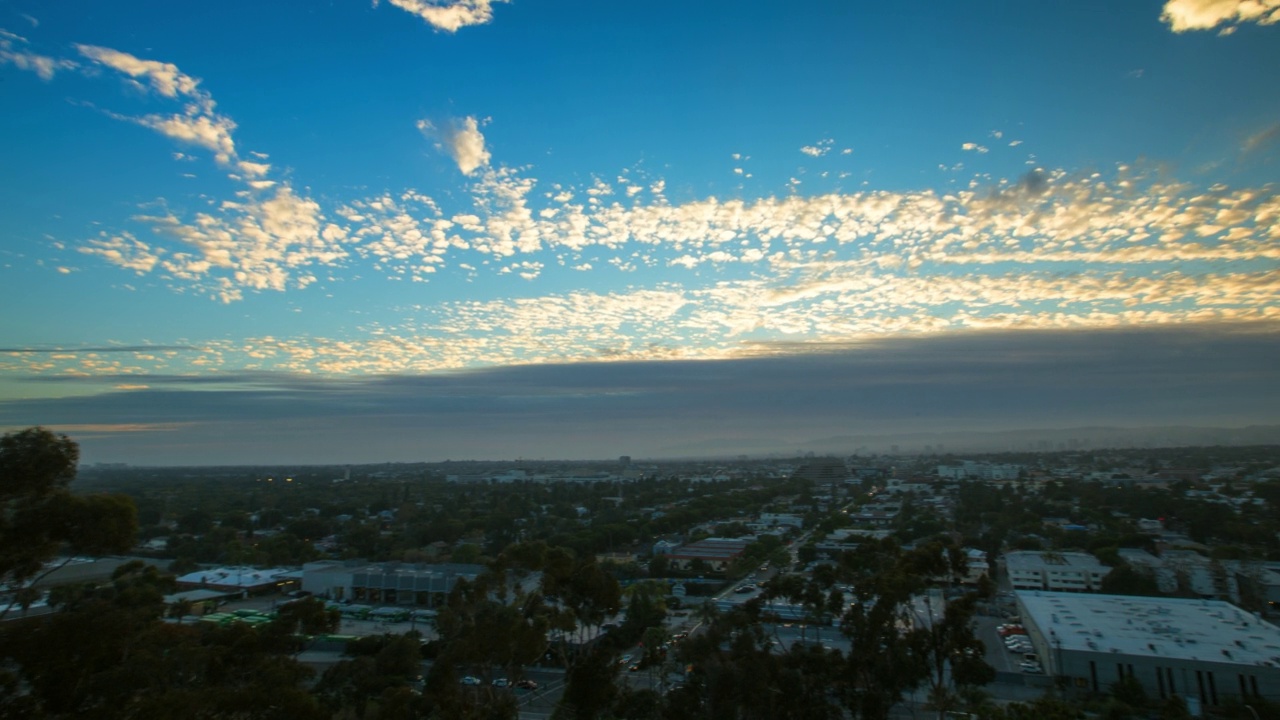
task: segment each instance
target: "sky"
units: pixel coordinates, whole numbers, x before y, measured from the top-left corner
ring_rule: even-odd
[[[1170,0],[950,3],[501,0],[363,0],[191,3],[4,0],[0,13],[0,430],[46,425],[81,442],[84,461],[146,464],[315,463],[465,459],[662,457],[746,446],[771,451],[827,436],[1090,425],[1239,427],[1280,422],[1280,95],[1280,0]]]

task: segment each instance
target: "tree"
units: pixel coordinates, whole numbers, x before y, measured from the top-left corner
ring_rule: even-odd
[[[288,633],[300,632],[306,635],[317,635],[336,632],[340,624],[341,614],[336,608],[330,608],[322,601],[313,597],[287,602],[279,608],[274,624],[278,624],[282,630]]]
[[[927,669],[926,679],[929,686],[931,701],[941,719],[945,712],[959,706],[961,699],[958,688],[987,685],[995,679],[995,670],[984,661],[984,644],[974,635],[972,621],[976,605],[976,595],[968,594],[947,604],[941,618],[930,617],[919,627],[909,633],[907,640],[913,651],[919,655]],[[926,610],[932,614],[932,607],[926,600]]]
[[[76,555],[102,555],[127,551],[134,544],[138,530],[136,508],[129,498],[119,495],[74,496],[68,488],[75,475],[79,454],[78,444],[39,426],[0,437],[0,588],[16,588],[26,584],[33,585],[65,563],[46,568],[46,563],[64,549]]]

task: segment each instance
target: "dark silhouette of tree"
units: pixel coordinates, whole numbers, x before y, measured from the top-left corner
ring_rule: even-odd
[[[49,567],[44,565],[63,550],[72,554],[96,556],[126,551],[134,545],[137,533],[136,508],[126,496],[112,495],[74,496],[68,487],[75,476],[79,453],[78,445],[67,437],[38,427],[4,435],[0,440],[0,589],[36,583],[65,563]],[[8,611],[0,609],[0,618]]]

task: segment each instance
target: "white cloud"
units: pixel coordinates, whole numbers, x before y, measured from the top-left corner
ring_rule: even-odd
[[[1256,23],[1262,25],[1269,25],[1280,22],[1280,0],[1169,0],[1165,3],[1160,19],[1169,25],[1171,30],[1179,33],[1191,30],[1206,30],[1225,25],[1224,34],[1229,34],[1240,23]]]
[[[990,150],[986,147],[972,142],[967,142],[962,144],[962,150],[967,151],[975,151],[980,154],[985,154]]]
[[[73,61],[45,56],[26,49],[27,39],[0,28],[0,65],[9,64],[22,70],[33,72],[44,81],[51,81],[58,71],[74,69],[79,65]]]
[[[236,126],[229,118],[216,114],[211,115],[197,114],[149,115],[130,119],[134,122],[157,131],[173,139],[198,146],[212,151],[217,162],[223,166],[231,166],[236,156],[236,149],[232,134]]]
[[[116,236],[101,235],[98,239],[91,240],[79,251],[85,254],[99,257],[109,263],[123,268],[132,270],[137,274],[142,275],[150,272],[159,261],[161,255],[146,244],[127,232]]]
[[[142,78],[148,81],[153,89],[165,97],[174,98],[181,96],[193,98],[203,102],[208,101],[208,95],[198,88],[199,80],[183,73],[172,63],[141,59],[129,54],[109,48],[87,45],[76,45],[77,50],[85,57],[135,78]]]
[[[297,196],[286,183],[267,198],[259,198],[245,190],[233,201],[223,202],[216,211],[199,213],[188,219],[169,211],[133,218],[149,229],[162,241],[171,241],[167,246],[152,246],[127,233],[90,241],[81,251],[143,275],[157,270],[176,285],[189,284],[228,303],[241,298],[244,289],[282,291],[290,287],[304,287],[315,280],[306,268],[339,264],[348,256],[343,246],[347,233],[336,225],[326,224],[317,202]]]
[[[389,4],[418,16],[435,28],[449,32],[455,32],[462,27],[485,24],[493,19],[493,4],[504,0],[388,0]],[[378,5],[378,0],[374,0],[374,7]]]
[[[459,120],[449,121],[442,129],[427,119],[418,120],[417,126],[420,131],[429,138],[437,141],[437,147],[447,153],[455,162],[463,174],[470,175],[477,169],[488,164],[492,156],[485,146],[485,139],[479,129],[479,123],[473,115]]]
[[[76,45],[77,50],[85,57],[137,80],[145,81],[147,86],[162,97],[186,101],[181,113],[144,115],[139,117],[109,113],[113,117],[142,125],[173,139],[210,150],[219,165],[242,173],[252,180],[268,174],[270,164],[240,160],[233,136],[237,124],[228,117],[217,112],[215,102],[210,94],[199,87],[200,80],[184,73],[172,63],[144,59],[110,48],[87,45]]]
[[[828,139],[822,139],[813,145],[809,146],[804,146],[800,148],[800,152],[815,158],[825,156],[833,149],[834,139],[826,138]]]

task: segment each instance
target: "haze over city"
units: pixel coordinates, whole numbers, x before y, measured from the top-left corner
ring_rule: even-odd
[[[826,438],[878,437],[1044,429],[1068,438],[1079,427],[1240,429],[1248,442],[1276,442],[1280,305],[1279,95],[1273,91],[1280,9],[1273,0],[949,4],[759,3],[424,2],[223,3],[196,11],[184,4],[76,2],[0,5],[0,151],[4,234],[0,241],[0,430],[42,425],[76,436],[86,461],[148,464],[321,463],[534,457],[663,457],[803,450]]]

